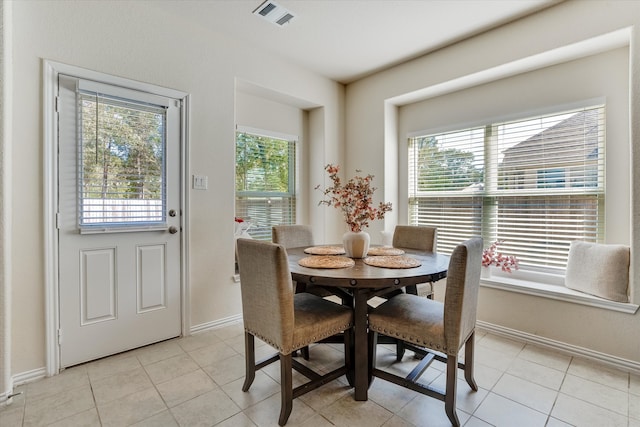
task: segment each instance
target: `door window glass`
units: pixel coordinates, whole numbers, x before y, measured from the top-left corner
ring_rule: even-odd
[[[141,103],[88,91],[80,91],[79,96],[81,127],[79,142],[79,189],[79,227],[139,225],[143,223],[160,224],[165,222],[166,203],[165,178],[165,141],[166,107]]]

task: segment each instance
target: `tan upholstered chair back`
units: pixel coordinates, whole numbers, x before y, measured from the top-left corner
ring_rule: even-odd
[[[283,246],[285,248],[290,248],[308,246],[313,246],[314,242],[312,228],[306,225],[284,225],[280,226],[276,226],[272,227],[272,241]]]
[[[434,252],[436,247],[437,239],[437,228],[433,227],[399,225],[395,227],[392,244],[397,248],[402,248],[413,249],[428,252]]]
[[[294,322],[294,309],[292,281],[287,259],[287,253],[283,246],[262,241],[247,239],[238,239],[238,260],[240,275],[244,327],[247,331],[270,344],[281,352],[290,352],[292,346]]]
[[[477,307],[482,258],[483,242],[481,238],[472,238],[457,246],[451,256],[447,276],[446,291],[444,305],[444,333],[447,343],[447,347],[454,356],[474,330],[477,316]]]

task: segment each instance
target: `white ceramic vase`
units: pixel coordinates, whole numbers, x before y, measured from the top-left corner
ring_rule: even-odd
[[[370,244],[370,237],[368,233],[363,231],[357,232],[347,231],[343,236],[343,244],[345,252],[347,257],[354,258],[363,258],[367,255]]]

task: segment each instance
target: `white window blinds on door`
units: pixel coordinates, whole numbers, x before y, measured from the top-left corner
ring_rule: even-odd
[[[165,222],[165,191],[164,170],[166,110],[164,106],[154,105],[81,89],[78,94],[80,122],[78,153],[79,219],[80,226],[111,226],[138,225],[148,223],[156,224]]]

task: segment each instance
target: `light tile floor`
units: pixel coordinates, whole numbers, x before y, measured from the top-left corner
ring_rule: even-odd
[[[273,364],[259,372],[249,392],[240,391],[244,379],[243,330],[239,323],[224,328],[164,342],[67,369],[59,375],[17,387],[22,394],[14,398],[12,404],[0,408],[0,426],[161,426],[276,426],[280,405],[278,364]],[[611,426],[640,427],[640,375],[626,373],[586,360],[479,331],[476,338],[476,379],[480,387],[479,392],[471,392],[464,380],[460,380],[457,399],[458,414],[463,425],[469,427],[496,426],[522,427],[529,426]],[[353,393],[343,377],[295,400],[288,426],[322,427],[331,425],[354,427],[449,426],[443,403],[378,379],[373,381],[367,402],[354,402]],[[343,355],[338,345],[316,345],[311,348],[311,366],[326,371],[341,363]],[[397,364],[391,348],[381,347],[378,351],[378,365],[394,371],[407,372],[416,362],[410,352]],[[425,380],[444,387],[443,364],[436,363],[422,375]],[[257,348],[258,358],[271,352],[270,347],[263,345]],[[296,374],[293,379],[296,384],[303,378]]]

